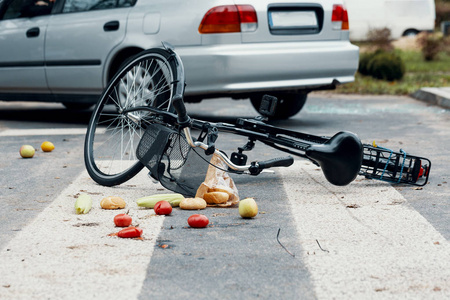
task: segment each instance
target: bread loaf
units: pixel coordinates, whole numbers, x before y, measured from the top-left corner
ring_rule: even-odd
[[[210,192],[206,193],[203,195],[203,199],[209,204],[218,204],[225,203],[227,202],[229,198],[229,194],[225,192],[221,192],[217,191],[219,192]]]
[[[205,200],[201,198],[198,197],[194,198],[186,198],[180,201],[179,206],[181,209],[188,210],[198,210],[206,208],[207,204]]]
[[[230,197],[234,195],[234,192],[232,188],[231,187],[227,187],[222,185],[217,185],[215,186],[210,188],[209,187],[207,192],[223,192],[228,194],[229,196]]]
[[[126,207],[126,203],[125,202],[122,198],[115,196],[108,196],[110,197],[106,197],[101,200],[100,204],[103,209],[121,209]]]

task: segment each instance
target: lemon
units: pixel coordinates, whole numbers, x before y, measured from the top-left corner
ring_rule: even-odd
[[[41,146],[42,151],[46,152],[50,152],[55,149],[55,148],[54,144],[48,141],[46,141],[42,143]]]

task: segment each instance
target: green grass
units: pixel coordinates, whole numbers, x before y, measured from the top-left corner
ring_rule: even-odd
[[[357,73],[354,82],[340,86],[335,91],[341,93],[374,94],[403,95],[407,95],[412,93],[423,87],[439,87],[450,86],[450,54],[442,52],[435,61],[427,62],[422,58],[421,52],[417,51],[408,51],[396,50],[405,63],[406,72],[402,80],[390,82],[375,79],[369,76],[363,76]]]
[[[398,52],[405,63],[406,69],[407,72],[411,72],[415,73],[419,72],[424,73],[430,73],[445,72],[450,73],[450,57],[449,53],[441,52],[435,61],[426,62],[423,58],[421,53],[417,51],[398,51]]]

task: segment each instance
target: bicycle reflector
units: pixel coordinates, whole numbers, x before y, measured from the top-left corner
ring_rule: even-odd
[[[411,156],[401,149],[399,152],[395,152],[389,149],[377,146],[364,145],[364,150],[363,161],[359,175],[362,175],[368,178],[381,180],[393,183],[405,183],[420,186],[424,186],[428,181],[431,165],[431,161],[423,157]]]

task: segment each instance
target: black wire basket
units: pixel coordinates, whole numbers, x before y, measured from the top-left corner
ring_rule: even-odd
[[[154,179],[158,181],[166,188],[174,192],[182,194],[189,197],[194,197],[198,188],[204,180],[207,171],[209,159],[204,155],[203,151],[197,151],[189,145],[184,135],[176,130],[159,124],[150,124],[141,139],[136,151],[137,158],[150,170],[150,174]]]

